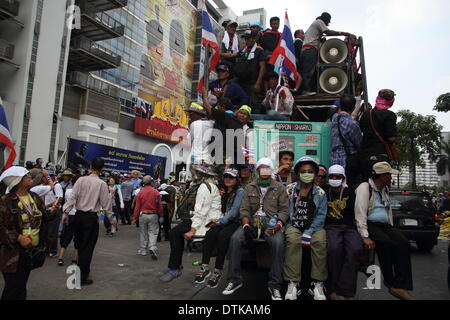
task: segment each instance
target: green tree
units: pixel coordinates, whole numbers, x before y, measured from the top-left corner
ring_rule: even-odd
[[[441,153],[436,157],[437,163],[437,172],[439,176],[443,176],[448,172],[450,172],[450,140],[446,142],[444,141],[441,142]]]
[[[435,111],[441,112],[445,112],[445,113],[450,111],[450,93],[445,93],[447,94],[443,94],[437,98],[435,107],[434,108]]]
[[[441,141],[441,132],[443,127],[436,122],[436,116],[425,116],[406,110],[398,112],[398,117],[401,119],[397,126],[398,132],[398,145],[401,155],[400,166],[409,168],[410,177],[409,178],[409,182],[413,189],[417,188],[416,179],[416,166],[425,167],[425,162],[422,156],[425,152],[431,160],[436,159],[440,153]]]

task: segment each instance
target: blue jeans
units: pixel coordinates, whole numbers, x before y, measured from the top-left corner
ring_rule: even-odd
[[[271,247],[272,264],[270,269],[268,286],[271,288],[280,290],[283,282],[282,274],[284,255],[284,233],[280,231],[272,236],[267,236],[264,231],[262,235]],[[242,247],[246,240],[243,228],[240,226],[231,238],[229,253],[229,264],[227,280],[235,284],[239,284],[242,282],[241,271],[241,253]]]

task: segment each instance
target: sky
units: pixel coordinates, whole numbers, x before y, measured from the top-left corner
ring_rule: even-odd
[[[396,101],[392,111],[409,110],[418,114],[436,116],[438,123],[444,127],[444,131],[450,131],[450,113],[438,113],[433,110],[437,97],[442,94],[450,92],[450,20],[448,16],[450,9],[450,0],[323,0],[319,1],[289,0],[276,1],[268,0],[249,1],[235,0],[225,0],[226,4],[239,16],[245,10],[264,7],[267,12],[267,27],[271,16],[281,17],[280,33],[283,28],[284,12],[287,8],[292,31],[302,29],[307,30],[311,23],[324,11],[328,12],[333,16],[329,28],[336,31],[345,31],[364,37],[369,98],[373,105],[379,89],[392,89],[397,93]]]

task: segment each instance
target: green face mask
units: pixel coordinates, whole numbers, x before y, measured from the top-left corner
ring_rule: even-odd
[[[271,180],[266,180],[268,181],[257,181],[257,185],[264,188],[269,187],[271,184]]]
[[[304,183],[309,184],[313,182],[315,178],[315,175],[311,173],[303,173],[305,174],[300,174],[300,180]]]

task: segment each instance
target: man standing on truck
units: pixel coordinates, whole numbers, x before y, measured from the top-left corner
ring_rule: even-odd
[[[310,91],[315,89],[314,88],[312,80],[315,72],[315,67],[317,63],[320,40],[323,34],[327,36],[346,36],[351,38],[352,34],[346,32],[334,31],[327,29],[331,21],[331,15],[325,11],[321,16],[316,19],[309,28],[306,33],[301,53],[300,62],[300,73],[303,80],[301,89],[303,90],[303,95],[312,95],[317,93]]]
[[[231,295],[237,290],[242,287],[241,268],[241,249],[245,242],[252,242],[256,238],[265,240],[270,244],[272,260],[269,276],[268,288],[273,300],[283,300],[280,292],[283,281],[282,274],[284,250],[284,235],[282,230],[287,221],[289,214],[289,205],[288,198],[285,187],[280,183],[272,179],[272,175],[274,167],[272,161],[266,157],[258,161],[256,169],[259,177],[245,188],[240,213],[241,222],[243,227],[239,228],[231,238],[228,274],[228,285],[222,293],[224,295]],[[277,220],[273,227],[269,227],[269,222],[276,219]]]

